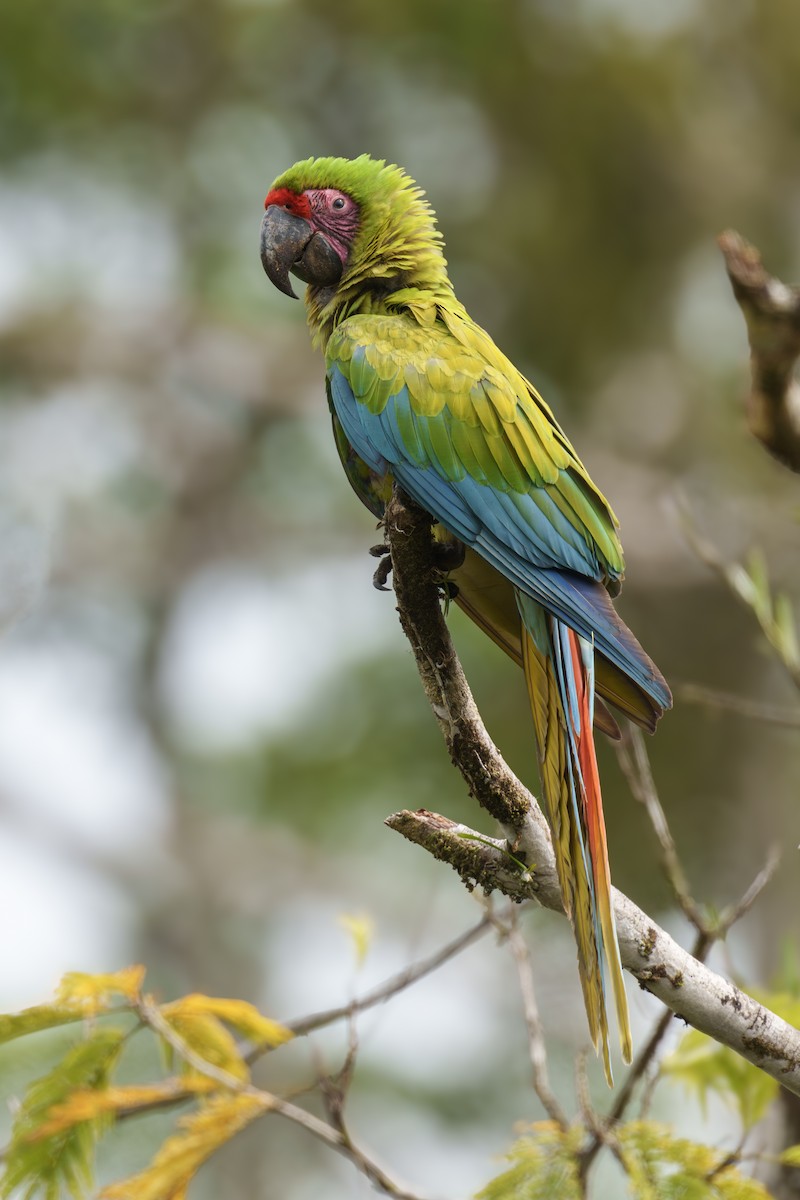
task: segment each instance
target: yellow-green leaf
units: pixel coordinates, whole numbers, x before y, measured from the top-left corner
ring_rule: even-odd
[[[743,1174],[724,1152],[688,1139],[675,1137],[669,1125],[651,1121],[631,1121],[616,1127],[615,1134],[629,1183],[629,1193],[637,1200],[716,1200],[771,1200],[769,1193],[759,1183]]]
[[[693,1029],[684,1035],[676,1050],[663,1061],[662,1071],[682,1080],[686,1086],[695,1092],[704,1107],[709,1092],[714,1092],[738,1109],[744,1128],[750,1128],[762,1118],[778,1091],[777,1082],[734,1052]]]
[[[576,1124],[563,1131],[555,1122],[543,1121],[530,1126],[529,1132],[515,1143],[505,1156],[512,1164],[510,1168],[488,1183],[476,1196],[476,1200],[544,1200],[582,1200],[584,1193],[581,1182],[578,1155],[584,1140],[585,1130]]]
[[[189,1077],[173,1078],[155,1085],[133,1085],[95,1089],[80,1089],[69,1094],[65,1100],[49,1109],[46,1120],[30,1136],[30,1140],[37,1140],[51,1136],[83,1121],[90,1121],[109,1114],[115,1115],[122,1111],[130,1111],[176,1100],[188,1094],[204,1094],[218,1088],[218,1084],[207,1077],[194,1073]]]
[[[178,1036],[194,1054],[204,1061],[241,1081],[246,1080],[249,1076],[248,1068],[237,1046],[235,1038],[216,1016],[195,1011],[191,1002],[187,1005],[183,999],[162,1006],[160,1013]],[[199,1069],[192,1063],[185,1059],[185,1070]]]
[[[0,1014],[0,1043],[8,1042],[18,1037],[81,1020],[86,1016],[84,1008],[74,1003],[56,1003],[48,1005],[40,1005],[31,1007],[14,1014]]]
[[[351,938],[355,951],[357,966],[362,966],[369,951],[374,933],[374,921],[367,915],[361,915],[343,914],[338,917],[339,923]]]
[[[101,1191],[100,1200],[184,1200],[188,1186],[197,1171],[214,1152],[255,1119],[271,1108],[271,1098],[263,1094],[225,1093],[211,1098],[195,1113],[183,1118],[178,1124],[181,1131],[166,1141],[146,1170],[130,1178],[113,1184]]]
[[[42,1132],[53,1110],[64,1103],[72,1092],[105,1088],[124,1041],[124,1030],[97,1027],[90,1036],[73,1047],[52,1071],[32,1083],[23,1099],[14,1121],[11,1138],[5,1157],[5,1169],[0,1192],[5,1198],[21,1188],[28,1197],[37,1189],[50,1200],[60,1196],[64,1189],[77,1200],[83,1200],[90,1187],[95,1143],[105,1127],[103,1119],[88,1120],[48,1132]]]
[[[800,650],[798,646],[797,633],[792,603],[786,594],[782,592],[775,597],[775,624],[778,644],[778,648],[784,661],[791,667],[796,667],[800,659]]]
[[[781,1153],[779,1157],[782,1164],[793,1167],[800,1167],[800,1145],[794,1145],[787,1148]]]
[[[244,1037],[255,1044],[277,1046],[291,1039],[294,1035],[286,1027],[262,1014],[254,1005],[242,1000],[211,997],[201,994],[190,994],[175,1002],[162,1007],[162,1014],[171,1018],[177,1012],[183,1016],[206,1015],[214,1016],[231,1026]]]
[[[696,1092],[700,1101],[704,1106],[709,1092],[714,1092],[738,1110],[745,1128],[749,1128],[762,1118],[778,1091],[779,1084],[764,1072],[731,1050],[696,1030],[689,1030],[684,1034],[675,1051],[663,1061],[662,1070],[682,1080],[686,1086]],[[800,999],[787,992],[769,992],[757,989],[750,989],[752,996],[762,1004],[796,1027],[800,1024]]]
[[[120,995],[130,1003],[134,1003],[140,994],[146,968],[138,964],[123,969],[116,973],[95,975],[73,972],[66,974],[60,983],[57,994],[57,1000],[62,1003],[79,1005],[86,1016],[95,1016],[108,1008],[112,998],[116,995]]]

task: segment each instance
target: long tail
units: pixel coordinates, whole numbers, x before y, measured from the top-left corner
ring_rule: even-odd
[[[629,1063],[632,1049],[629,1018],[611,898],[611,886],[601,792],[592,731],[594,702],[594,646],[528,598],[518,598],[523,619],[523,662],[535,727],[543,791],[552,834],[562,896],[575,933],[580,975],[590,1031],[596,1051],[602,1054],[607,1080],[612,1083],[609,1049],[606,979],[611,983],[623,1057]]]

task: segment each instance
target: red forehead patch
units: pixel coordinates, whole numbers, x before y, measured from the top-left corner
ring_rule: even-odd
[[[265,200],[265,209],[271,206],[276,205],[285,209],[294,215],[306,218],[311,217],[311,205],[307,195],[297,193],[288,188],[277,188],[270,191]]]

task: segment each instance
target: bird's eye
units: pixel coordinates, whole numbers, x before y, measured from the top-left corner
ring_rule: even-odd
[[[332,204],[332,208],[338,210],[342,210],[345,206],[345,199],[340,196],[333,199]]]

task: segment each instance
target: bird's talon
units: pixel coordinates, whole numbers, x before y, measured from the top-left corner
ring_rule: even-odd
[[[385,543],[380,543],[369,548],[369,554],[374,557],[378,558],[382,558],[390,553],[390,547]]]
[[[388,591],[390,590],[386,585],[392,570],[392,561],[388,552],[380,561],[373,575],[373,585],[377,591]]]

